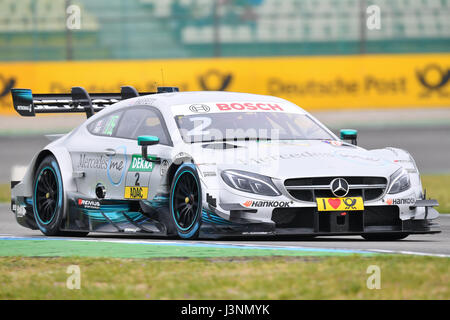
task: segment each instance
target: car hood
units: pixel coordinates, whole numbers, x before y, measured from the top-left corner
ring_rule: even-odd
[[[401,167],[392,160],[386,157],[386,153],[381,153],[377,150],[369,151],[359,147],[337,141],[312,140],[298,141],[246,141],[194,144],[190,146],[190,152],[196,163],[201,165],[216,166],[219,170],[232,169],[254,172],[275,178],[282,179],[297,177],[338,176],[371,176],[388,177]]]

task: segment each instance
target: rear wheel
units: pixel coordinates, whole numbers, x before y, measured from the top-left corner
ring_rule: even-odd
[[[390,234],[379,234],[373,233],[375,234],[365,234],[361,236],[366,240],[373,241],[392,241],[405,239],[409,234],[402,233]]]
[[[56,160],[53,156],[47,156],[40,164],[36,171],[33,187],[33,212],[36,223],[42,233],[48,236],[66,235],[69,236],[83,236],[87,235],[87,232],[64,232],[60,231],[60,225],[61,225],[64,212],[64,192],[60,168]]]
[[[202,197],[201,188],[198,175],[194,165],[190,164],[183,164],[177,171],[174,177],[171,189],[169,205],[170,205],[170,212],[178,234],[181,238],[188,239],[194,239],[198,237],[201,223],[202,201]]]

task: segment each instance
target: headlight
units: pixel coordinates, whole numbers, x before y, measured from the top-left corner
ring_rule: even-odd
[[[417,173],[419,173],[419,171],[415,161],[413,157],[409,154],[409,156],[410,160],[413,165],[415,170],[416,170]]]
[[[222,178],[227,185],[237,190],[256,194],[268,196],[277,196],[281,194],[277,189],[270,178],[266,176],[261,175],[243,171],[235,170],[226,170],[221,173]]]
[[[405,171],[407,170],[401,169],[397,171],[391,176],[390,182],[391,180],[390,187],[388,193],[390,194],[394,194],[399,193],[406,190],[410,188],[410,181],[408,172]]]

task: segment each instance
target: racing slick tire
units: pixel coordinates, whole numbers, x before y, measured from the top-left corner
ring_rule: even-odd
[[[405,239],[410,234],[404,233],[387,234],[379,233],[375,233],[373,234],[363,234],[362,236],[365,240],[372,241],[393,241]]]
[[[202,220],[202,194],[200,180],[196,169],[193,164],[183,164],[178,169],[174,176],[171,188],[169,200],[169,211],[177,232],[178,236],[184,239],[195,239],[198,237]]]
[[[89,232],[77,232],[61,231],[60,228],[64,213],[64,192],[62,178],[60,169],[56,159],[52,156],[46,156],[37,168],[33,182],[33,214],[37,225],[43,234],[50,236],[86,236]]]

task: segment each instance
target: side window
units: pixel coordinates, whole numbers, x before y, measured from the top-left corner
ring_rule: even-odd
[[[137,139],[138,136],[147,135],[157,136],[162,144],[169,145],[169,139],[163,123],[162,125],[160,116],[153,110],[147,107],[145,108],[128,109],[123,116],[120,122],[115,136],[120,138]]]
[[[116,130],[117,130],[117,126],[121,117],[123,113],[122,111],[118,111],[105,116],[95,121],[88,126],[88,131],[95,135],[106,136],[112,136],[114,135]]]

